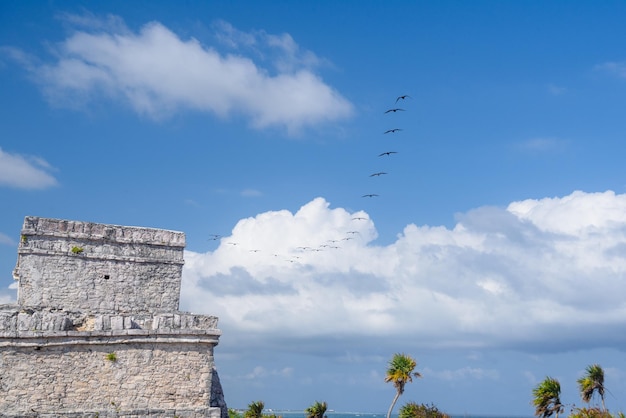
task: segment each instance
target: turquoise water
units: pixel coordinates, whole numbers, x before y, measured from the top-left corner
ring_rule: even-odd
[[[385,418],[387,413],[374,413],[352,412],[336,412],[327,412],[326,416],[329,418]],[[285,418],[305,418],[306,416],[305,411],[281,410],[265,410],[264,414],[273,414]],[[451,415],[451,418],[529,418],[531,417],[508,416],[490,416],[468,415]],[[398,414],[396,413],[391,416],[393,418],[398,418]]]

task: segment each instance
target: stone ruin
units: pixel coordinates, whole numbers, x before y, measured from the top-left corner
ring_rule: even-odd
[[[228,413],[212,354],[221,334],[217,326],[218,318],[178,311],[185,239],[184,233],[157,229],[121,226],[34,217],[25,217],[14,276],[18,283],[17,304],[0,305],[0,417],[199,417],[228,418]]]

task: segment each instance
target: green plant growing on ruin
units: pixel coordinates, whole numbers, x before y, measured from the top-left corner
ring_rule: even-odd
[[[73,248],[72,246],[71,252],[74,254],[79,254],[83,253],[84,249],[82,247],[74,246]]]
[[[113,362],[116,362],[118,360],[117,356],[115,352],[110,352],[112,353],[109,353],[105,356],[106,360]]]
[[[121,410],[121,406],[116,404],[115,402],[111,401],[111,404],[114,408],[116,413],[119,413]]]
[[[27,236],[23,234],[22,234],[20,238],[21,243],[26,244],[28,240]]]

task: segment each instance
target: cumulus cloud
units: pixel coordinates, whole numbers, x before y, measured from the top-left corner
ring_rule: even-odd
[[[44,159],[33,156],[26,156],[5,152],[0,147],[0,185],[16,188],[27,189],[43,189],[57,185],[57,181],[50,173],[53,169]]]
[[[512,202],[507,208],[481,207],[459,216],[454,228],[407,225],[394,242],[386,246],[377,245],[375,224],[364,211],[354,213],[334,207],[319,197],[292,213],[286,210],[268,212],[239,221],[215,251],[204,253],[187,252],[183,277],[182,306],[186,309],[218,315],[231,336],[243,335],[279,342],[284,348],[299,341],[318,341],[317,349],[324,350],[326,340],[383,338],[379,340],[410,347],[512,348],[534,350],[557,350],[574,345],[583,348],[622,345],[626,337],[613,331],[626,325],[626,305],[623,301],[626,281],[626,194],[574,192],[569,196]],[[465,370],[465,374],[476,376],[477,371]]]
[[[16,298],[14,296],[1,293],[0,294],[0,305],[7,304],[11,304],[16,302]]]
[[[194,38],[183,39],[159,22],[146,23],[137,33],[129,30],[120,19],[113,16],[99,22],[92,16],[83,17],[65,16],[65,22],[82,26],[57,45],[54,51],[55,62],[34,64],[27,66],[36,76],[52,102],[63,105],[82,105],[99,95],[124,101],[139,113],[154,118],[168,117],[180,109],[192,109],[226,118],[233,115],[244,115],[254,128],[283,127],[293,134],[303,128],[344,119],[352,114],[353,106],[336,90],[324,82],[315,69],[322,61],[312,53],[301,49],[289,34],[274,35],[259,31],[247,34],[239,31],[226,22],[216,23],[216,45],[207,45]],[[231,50],[221,51],[216,48],[225,44]]]
[[[5,304],[11,304],[16,303],[17,299],[17,284],[14,282],[6,288],[4,289],[0,289],[0,305]]]

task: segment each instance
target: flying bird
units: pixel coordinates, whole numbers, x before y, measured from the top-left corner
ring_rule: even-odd
[[[376,194],[366,194],[361,197],[377,197],[380,195]]]
[[[394,154],[398,153],[394,151],[390,151],[388,152],[384,152],[378,155],[380,156],[378,157],[383,156],[391,156],[389,155]]]
[[[209,240],[217,240],[222,237],[220,236],[222,235],[216,234],[210,234],[209,236]]]
[[[397,97],[396,102],[396,104],[399,100],[403,100],[407,98],[411,98],[410,97],[409,95],[404,95]]]
[[[368,218],[360,217],[356,217],[352,218],[352,220],[368,220]]]
[[[395,109],[390,109],[384,112],[385,114],[387,113],[394,112],[394,113],[398,111],[405,111],[404,109],[398,108],[393,108]]]
[[[384,134],[390,133],[394,133],[402,130],[403,129],[395,128],[393,129],[391,129],[384,132]]]
[[[383,172],[376,172],[378,173],[374,173],[369,176],[371,177],[384,175],[389,173]]]

